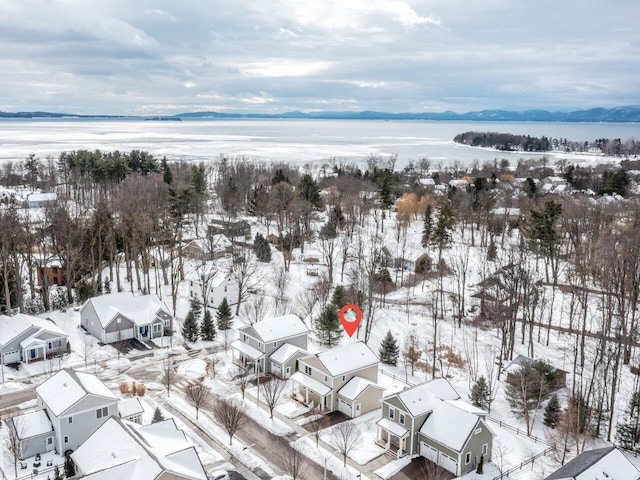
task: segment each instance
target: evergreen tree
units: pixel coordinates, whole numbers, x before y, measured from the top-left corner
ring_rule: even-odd
[[[63,480],[64,478],[59,469],[58,465],[57,464],[54,468],[54,475],[53,480]]]
[[[379,351],[380,360],[384,363],[392,365],[397,365],[399,354],[399,347],[395,338],[389,330],[382,342]]]
[[[201,324],[200,333],[202,339],[208,341],[214,340],[216,335],[216,331],[215,327],[211,313],[209,309],[205,309],[203,320]]]
[[[435,225],[431,237],[431,244],[438,248],[439,256],[439,261],[442,260],[442,251],[450,246],[452,242],[452,233],[457,220],[457,213],[454,207],[448,202],[442,204],[438,210]]]
[[[166,157],[163,157],[162,161],[161,162],[161,166],[163,170],[163,180],[165,184],[171,185],[173,182],[173,176],[172,171],[167,162]]]
[[[69,454],[68,453],[65,457],[64,470],[64,475],[66,478],[70,478],[76,475],[75,467],[75,464],[73,460]]]
[[[348,303],[346,289],[341,285],[337,285],[334,290],[332,297],[331,302],[338,310],[340,309]]]
[[[165,418],[162,413],[158,406],[155,408],[151,423],[156,423],[161,422],[165,420]]]
[[[217,322],[218,330],[227,330],[231,328],[233,323],[233,317],[231,309],[229,305],[226,297],[224,297],[220,304],[217,308],[216,318]]]
[[[310,174],[304,174],[301,178],[298,185],[298,190],[300,197],[312,204],[319,211],[322,207],[322,201],[320,193],[320,189],[317,183]]]
[[[433,233],[433,228],[432,209],[431,205],[427,205],[424,215],[424,220],[421,243],[424,248],[428,248],[430,244]]]
[[[628,408],[625,410],[624,421],[618,423],[616,430],[616,440],[625,449],[638,451],[637,444],[640,443],[640,392],[634,392],[629,402]]]
[[[254,240],[254,244],[253,249],[254,253],[259,261],[264,262],[271,262],[271,248],[267,240],[260,233],[256,233]]]
[[[314,329],[319,341],[322,345],[332,346],[337,344],[342,335],[342,327],[338,315],[338,311],[334,305],[330,304],[329,303],[314,321]]]
[[[560,409],[559,400],[557,394],[553,394],[550,399],[545,409],[544,414],[544,425],[550,428],[555,428],[558,422],[560,413]]]
[[[490,401],[490,394],[489,387],[486,380],[485,376],[480,376],[473,386],[472,386],[470,398],[473,404],[474,405],[483,409],[488,409]]]
[[[190,304],[190,309],[193,311],[196,321],[200,320],[201,314],[202,316],[202,304],[198,301],[195,299],[191,299]]]
[[[198,323],[195,316],[193,308],[191,308],[187,314],[183,324],[182,331],[182,335],[186,341],[194,343],[198,340],[199,332]]]

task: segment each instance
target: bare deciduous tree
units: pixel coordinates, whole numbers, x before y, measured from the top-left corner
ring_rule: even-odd
[[[255,259],[246,254],[235,258],[231,270],[231,276],[238,286],[238,294],[235,314],[238,316],[242,302],[246,299],[250,291],[258,287],[261,281],[261,277],[259,275],[259,266]]]
[[[17,462],[23,458],[24,450],[26,446],[21,438],[24,437],[25,426],[20,416],[14,416],[4,421],[6,428],[3,445],[5,458],[13,464],[15,477],[17,478]]]
[[[221,398],[214,403],[213,410],[214,417],[225,430],[229,436],[229,443],[231,446],[233,437],[245,421],[245,412],[242,405],[227,399]]]
[[[285,474],[289,476],[293,480],[298,480],[306,477],[306,474],[308,467],[307,459],[301,450],[301,447],[295,444],[288,444],[284,447],[284,451],[280,454],[281,460],[281,464]]]
[[[163,385],[167,390],[167,395],[169,398],[171,388],[175,382],[177,377],[177,374],[173,367],[173,363],[168,356],[163,362],[162,373],[161,381]]]
[[[270,413],[270,418],[273,419],[273,411],[279,402],[282,394],[286,385],[285,381],[279,378],[273,377],[269,381],[262,383],[259,387],[263,395],[264,401]]]
[[[333,428],[329,442],[339,453],[343,455],[343,466],[346,467],[347,455],[360,445],[362,441],[360,429],[352,422],[347,421],[337,425]]]
[[[243,401],[245,398],[245,392],[249,384],[250,378],[250,373],[251,373],[249,369],[245,367],[238,367],[235,373],[234,378],[236,383],[241,390]]]
[[[199,410],[205,406],[209,400],[211,396],[210,390],[205,386],[201,383],[195,383],[197,384],[190,385],[185,388],[185,394],[186,398],[189,402],[196,410],[196,420],[198,420]]]
[[[268,309],[263,295],[257,295],[250,300],[246,301],[242,308],[242,313],[244,318],[248,320],[251,325],[261,320],[267,315]]]

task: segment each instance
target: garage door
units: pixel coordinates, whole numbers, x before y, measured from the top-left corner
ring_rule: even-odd
[[[442,466],[442,467],[455,474],[457,474],[457,461],[447,455],[446,455],[441,452],[440,451],[438,465]]]
[[[424,442],[420,442],[420,455],[435,463],[437,463],[438,454],[438,450],[435,448],[429,445]]]
[[[124,329],[120,331],[120,336],[118,332],[106,333],[105,338],[105,343],[111,343],[115,342],[119,340],[124,340],[133,338],[133,329]]]
[[[20,351],[16,351],[12,352],[8,352],[4,353],[4,357],[3,362],[4,364],[17,363],[21,361],[20,355]]]
[[[282,373],[281,366],[278,364],[271,362],[270,366],[271,364],[270,370],[272,374],[277,376],[279,377],[283,376],[280,374]]]
[[[351,405],[343,400],[339,398],[339,411],[343,413],[344,413],[350,417],[352,416],[352,412]]]

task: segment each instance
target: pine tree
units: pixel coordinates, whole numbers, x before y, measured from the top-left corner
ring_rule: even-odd
[[[453,238],[452,233],[457,220],[457,213],[454,207],[448,202],[442,204],[438,210],[435,225],[431,237],[431,243],[433,246],[438,248],[439,256],[439,261],[442,260],[442,251],[450,246]]]
[[[201,314],[202,316],[202,304],[198,301],[195,299],[191,299],[190,304],[190,309],[193,311],[196,321],[200,320]]]
[[[229,305],[226,297],[224,297],[220,304],[217,308],[216,318],[218,330],[227,330],[231,328],[233,323],[233,316]]]
[[[337,344],[342,335],[342,327],[339,320],[338,311],[334,305],[330,304],[329,303],[314,321],[314,329],[319,341],[322,345],[332,346]]]
[[[211,313],[209,309],[205,309],[204,317],[201,324],[200,335],[203,340],[210,341],[214,340],[216,335],[216,331],[215,327]]]
[[[484,409],[488,409],[489,405],[489,400],[490,394],[488,385],[485,377],[481,375],[472,387],[470,398],[473,404],[474,405]]]
[[[339,285],[335,287],[332,297],[331,302],[337,309],[340,309],[347,304],[347,294],[346,290],[343,285]]]
[[[162,413],[158,406],[155,408],[151,423],[156,423],[161,422],[165,420],[165,418]]]
[[[53,480],[63,480],[64,478],[61,473],[57,464],[54,468],[54,475]]]
[[[433,232],[433,228],[432,209],[431,205],[427,205],[424,216],[424,222],[422,234],[422,238],[421,243],[424,248],[428,248],[430,244]]]
[[[639,450],[635,448],[640,441],[640,392],[634,392],[629,402],[628,408],[625,411],[624,422],[619,422],[616,429],[616,441],[624,448],[630,450]]]
[[[67,479],[68,478],[74,477],[76,473],[75,468],[75,464],[73,460],[69,454],[68,453],[65,457],[64,470],[64,475]]]
[[[399,354],[399,347],[395,338],[389,330],[382,342],[379,351],[380,360],[384,363],[392,365],[397,365]]]
[[[259,261],[264,262],[271,262],[271,249],[269,244],[267,240],[260,233],[256,233],[253,249],[254,253]]]
[[[193,309],[190,309],[184,321],[182,329],[182,335],[186,341],[194,343],[198,340],[199,332],[198,323],[195,316]]]
[[[300,197],[309,202],[317,209],[320,210],[322,207],[322,199],[320,193],[320,189],[317,183],[310,174],[304,174],[301,178],[298,185],[298,190]]]
[[[163,170],[163,180],[165,184],[171,185],[173,182],[173,175],[170,167],[169,167],[165,156],[162,160],[161,162],[161,166]]]
[[[560,409],[559,400],[557,394],[553,394],[550,399],[545,409],[544,414],[544,425],[550,428],[556,428],[559,418],[560,413]]]

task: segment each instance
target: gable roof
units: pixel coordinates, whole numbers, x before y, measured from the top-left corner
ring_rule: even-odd
[[[172,472],[179,478],[198,480],[206,480],[206,475],[197,454],[182,431],[178,429],[173,419],[143,427],[134,423],[111,417],[74,452],[72,456],[84,478],[96,480],[119,478],[135,478],[139,480],[151,480],[156,478],[164,471]]]
[[[288,343],[285,343],[270,355],[270,361],[282,364],[286,362],[298,353],[306,354],[307,352],[301,348]]]
[[[47,331],[62,336],[68,336],[65,332],[56,325],[53,321],[46,319],[42,319],[34,316],[23,314],[17,314],[12,316],[0,315],[0,347],[10,342],[10,341],[27,332],[32,328],[34,329],[33,334],[39,333],[43,331]]]
[[[396,394],[391,395],[390,397],[397,396],[406,408],[409,413],[414,417],[426,414],[433,409],[434,400],[458,400],[460,396],[446,379],[442,378],[438,378],[404,390]]]
[[[54,431],[49,418],[44,410],[38,410],[36,411],[13,417],[12,420],[17,434],[20,439],[26,439]]]
[[[461,451],[481,418],[469,412],[461,409],[447,401],[437,399],[432,402],[432,412],[427,418],[420,429],[420,433],[452,449],[457,452]]]
[[[263,320],[242,328],[241,331],[250,334],[249,326],[255,332],[259,339],[266,343],[306,333],[309,331],[307,327],[297,315],[291,314],[286,315]]]
[[[331,376],[335,377],[349,372],[362,369],[379,363],[379,357],[363,342],[358,342],[351,344],[343,345],[315,355]]]
[[[378,388],[377,389],[383,390],[383,387],[381,387],[369,380],[358,376],[355,376],[344,385],[338,392],[339,395],[352,401],[359,397],[368,387]]]
[[[93,395],[110,400],[117,400],[116,396],[94,375],[82,372],[76,372],[68,368],[59,371],[36,388],[36,393],[56,417],[63,413],[79,401],[89,395]]]
[[[155,294],[144,295],[136,297],[129,292],[119,292],[90,298],[85,305],[92,304],[102,327],[105,328],[117,314],[121,314],[133,321],[137,325],[146,325],[152,321],[159,310],[163,310],[170,315],[169,310],[159,297]]]
[[[640,472],[619,450],[614,447],[606,447],[597,449],[586,451],[567,463],[544,480],[563,480],[567,479],[584,480],[591,480],[602,479],[606,477],[618,480],[636,480],[640,479]]]

